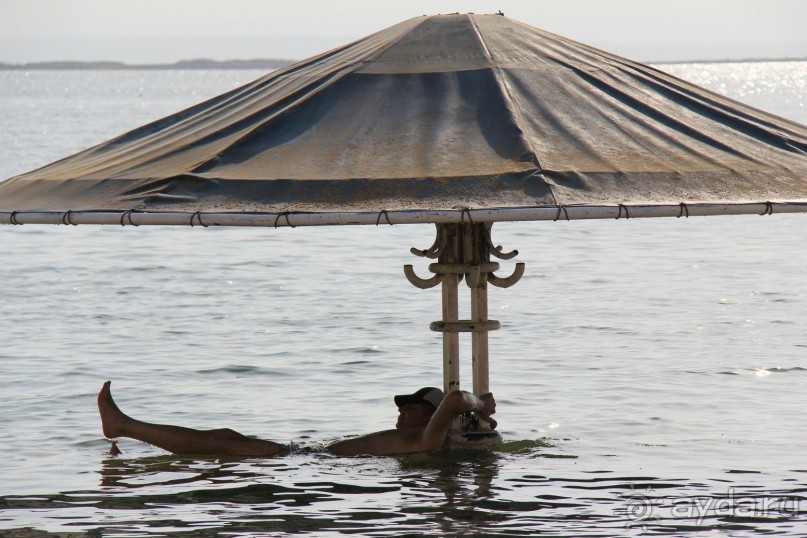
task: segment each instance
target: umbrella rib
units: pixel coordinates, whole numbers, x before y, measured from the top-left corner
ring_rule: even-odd
[[[494,78],[500,89],[508,110],[510,111],[514,125],[518,128],[522,139],[531,156],[537,172],[543,175],[543,168],[534,149],[527,138],[524,133],[520,119],[520,113],[515,105],[509,88],[501,74],[501,69],[496,62],[491,53],[476,21],[471,14],[469,16],[475,33],[478,38],[483,49],[490,62]]]
[[[522,126],[520,111],[516,107],[509,88],[501,73],[501,69],[496,62],[491,53],[476,21],[473,15],[468,15],[475,33],[485,53],[490,62],[494,78],[500,89],[507,108],[510,112],[513,123],[521,134],[521,138],[531,157],[533,165],[536,167],[536,173],[544,183],[548,185],[551,196],[555,205],[560,205],[556,186],[544,176],[542,166],[536,152],[525,135]]]

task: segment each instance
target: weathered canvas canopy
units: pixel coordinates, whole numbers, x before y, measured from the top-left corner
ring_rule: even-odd
[[[755,212],[767,209],[807,212],[807,128],[711,92],[660,71],[500,16],[467,14],[413,18],[342,47],[268,75],[242,87],[44,167],[0,183],[0,222],[189,224],[281,225],[398,222],[457,222],[472,215],[475,221]]]

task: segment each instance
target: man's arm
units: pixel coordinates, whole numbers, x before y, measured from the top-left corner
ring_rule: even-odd
[[[492,429],[496,428],[497,422],[489,416],[495,413],[496,402],[491,393],[478,397],[471,393],[464,391],[453,391],[447,394],[423,431],[421,436],[422,450],[432,450],[443,446],[448,432],[452,426],[455,419],[462,413],[471,411],[477,413],[480,419],[488,421]]]
[[[334,454],[347,456],[364,455],[388,455],[420,452],[434,450],[443,446],[447,434],[457,416],[464,412],[475,411],[481,419],[489,421],[493,429],[497,423],[490,417],[495,411],[495,400],[490,393],[479,398],[472,394],[464,391],[452,391],[445,397],[425,428],[413,428],[397,430],[387,430],[335,443],[329,446],[328,450]]]

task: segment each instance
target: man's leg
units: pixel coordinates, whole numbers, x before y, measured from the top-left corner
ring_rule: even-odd
[[[128,437],[148,443],[176,454],[198,454],[248,456],[274,456],[288,452],[287,447],[277,443],[247,437],[230,429],[199,430],[177,426],[143,422],[132,418],[122,412],[113,400],[110,389],[111,381],[106,381],[98,395],[98,406],[101,417],[103,433],[107,438]]]

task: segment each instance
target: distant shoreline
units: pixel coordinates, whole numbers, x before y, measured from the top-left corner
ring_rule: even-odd
[[[25,63],[21,64],[0,63],[0,70],[181,70],[204,69],[276,69],[285,67],[297,61],[289,59],[268,59],[228,60],[222,61],[207,59],[194,59],[192,60],[183,60],[168,64],[129,64],[121,62],[107,61],[54,61]]]
[[[228,60],[195,59],[180,61],[168,64],[128,64],[123,62],[107,61],[57,61],[35,62],[17,64],[0,62],[0,70],[186,70],[219,69],[263,69],[272,70],[282,68],[292,64],[299,60],[285,59],[268,59]],[[738,59],[655,61],[646,61],[641,63],[658,65],[691,63],[702,64],[772,62],[807,61],[807,57],[799,58],[754,58]]]
[[[753,58],[731,59],[713,59],[709,60],[705,59],[695,60],[675,60],[651,61],[641,62],[641,63],[658,65],[671,64],[682,64],[686,63],[701,64],[713,64],[736,63],[753,63],[776,62],[784,62],[807,61],[807,57],[791,57],[789,58]]]

